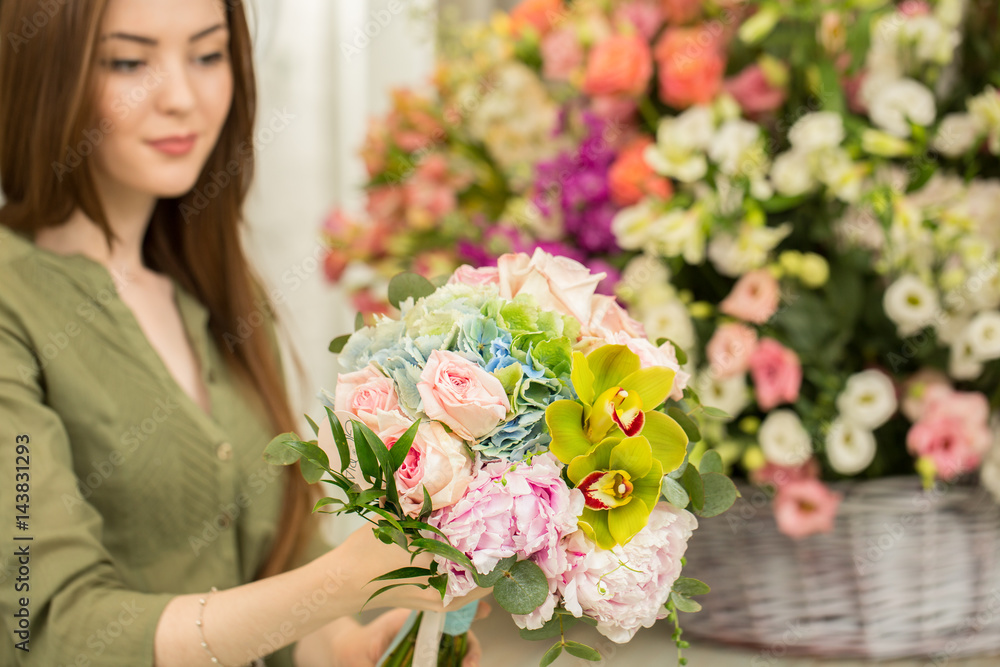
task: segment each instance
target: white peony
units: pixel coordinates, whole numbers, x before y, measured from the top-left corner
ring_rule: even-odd
[[[804,194],[814,189],[819,184],[812,172],[809,153],[798,149],[793,149],[777,156],[772,164],[770,176],[771,181],[776,191],[783,195],[792,197]]]
[[[936,150],[949,158],[957,158],[972,150],[985,134],[985,129],[977,118],[968,113],[952,113],[945,116],[939,126],[931,146]]]
[[[872,431],[886,423],[897,410],[897,402],[895,388],[890,378],[882,372],[875,370],[865,370],[850,377],[843,392],[837,398],[836,403],[843,421],[866,430]]]
[[[906,337],[916,333],[933,322],[939,311],[939,301],[935,291],[914,275],[906,274],[897,279],[885,292],[883,303],[886,314],[896,325],[900,337]]]
[[[695,383],[696,390],[704,405],[717,408],[727,413],[731,417],[726,421],[731,421],[737,416],[749,405],[751,398],[745,374],[741,373],[722,378],[708,369],[697,376]]]
[[[891,135],[902,138],[909,137],[911,133],[910,122],[924,127],[933,123],[936,117],[936,106],[933,94],[926,86],[912,79],[904,78],[890,83],[874,95],[869,112],[872,121]]]
[[[778,409],[768,414],[761,425],[758,435],[761,448],[767,461],[781,466],[794,467],[800,466],[810,459],[813,450],[810,437],[796,413],[788,409]]]
[[[976,360],[982,362],[1000,358],[1000,311],[985,311],[976,315],[970,322],[964,339],[971,349],[971,353]]]
[[[875,437],[871,431],[842,419],[837,419],[832,423],[826,439],[826,455],[831,466],[836,472],[846,475],[852,475],[860,472],[869,466],[874,459],[877,447]]]
[[[789,140],[794,149],[808,153],[831,147],[839,146],[845,137],[843,121],[839,113],[824,111],[807,114],[799,119],[789,131]]]

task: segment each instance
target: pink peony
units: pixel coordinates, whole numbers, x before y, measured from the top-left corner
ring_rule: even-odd
[[[645,149],[653,143],[651,138],[644,136],[636,140],[622,151],[612,165],[608,173],[608,185],[612,200],[620,206],[629,206],[636,203],[647,195],[663,201],[668,200],[673,195],[673,189],[669,180],[655,173],[645,160],[643,156]]]
[[[771,84],[768,80],[762,68],[757,63],[748,66],[737,75],[725,81],[724,88],[733,97],[748,116],[753,116],[778,109],[784,104],[786,97],[786,90]]]
[[[524,559],[541,553],[553,557],[563,536],[576,531],[578,518],[584,507],[583,494],[578,490],[568,488],[561,476],[562,466],[552,454],[544,454],[533,458],[531,465],[501,461],[494,461],[483,466],[472,480],[465,495],[452,506],[431,515],[427,521],[446,535],[450,543],[469,557],[478,571],[484,574],[490,572],[500,560],[512,556]],[[438,559],[450,575],[445,601],[465,595],[476,586],[470,574],[454,562]]]
[[[765,338],[759,344],[752,354],[750,360],[751,374],[759,407],[766,412],[783,403],[793,403],[797,400],[802,380],[802,370],[800,361],[794,351],[785,347],[773,339]]]
[[[609,550],[599,549],[579,531],[564,540],[561,546],[566,555],[565,570],[555,575],[558,579],[557,589],[565,608],[576,616],[586,615],[598,620],[597,631],[617,643],[629,642],[640,627],[651,627],[657,619],[664,618],[667,613],[664,607],[674,583],[681,573],[681,560],[686,550],[688,541],[697,526],[697,519],[688,512],[660,502],[651,512],[648,524],[625,545]]]
[[[568,81],[573,73],[584,64],[584,53],[576,31],[569,29],[559,29],[549,33],[541,42],[541,53],[543,64],[543,75],[548,79],[555,81]]]
[[[370,365],[360,371],[338,375],[335,393],[335,406],[337,410],[351,414],[375,432],[378,428],[378,412],[383,411],[404,415],[400,407],[393,380],[387,377],[373,366]]]
[[[991,442],[989,426],[989,403],[983,394],[976,392],[953,392],[931,403],[920,418],[911,428],[907,435],[907,447],[910,454],[931,459],[936,466],[937,474],[941,479],[950,480],[961,474],[973,471],[978,467]]]
[[[758,341],[757,334],[752,328],[740,323],[724,323],[715,332],[707,345],[706,352],[711,370],[717,378],[723,379],[746,373],[750,365],[750,359],[757,347]]]
[[[648,44],[641,36],[633,34],[612,36],[601,42],[590,52],[583,87],[585,93],[592,96],[611,95],[623,95],[633,97],[641,95],[646,89],[652,74],[652,55]]]
[[[931,404],[950,395],[953,391],[950,381],[944,373],[935,369],[925,368],[917,372],[903,383],[901,409],[904,415],[912,422],[916,422],[927,411]]]
[[[423,489],[427,489],[435,511],[455,504],[465,493],[473,477],[472,471],[473,459],[468,447],[460,440],[447,432],[441,424],[431,421],[422,421],[407,456],[394,476],[403,511],[412,518],[417,518],[422,510],[424,500]],[[410,421],[397,414],[384,412],[379,415],[378,428],[376,432],[390,450],[411,425]]]
[[[433,350],[421,374],[417,388],[423,402],[423,410],[429,418],[439,421],[450,427],[455,434],[467,441],[475,441],[492,431],[511,409],[508,397],[499,380],[476,364],[453,352]]]
[[[604,274],[592,274],[585,266],[574,260],[564,257],[553,256],[537,247],[530,258],[524,254],[507,254],[500,257],[497,264],[500,278],[500,297],[511,300],[522,292],[532,295],[540,308],[575,317],[583,324],[591,320],[591,299]]]
[[[742,320],[758,324],[764,324],[774,315],[778,308],[780,296],[780,286],[772,274],[767,269],[758,269],[743,275],[737,282],[730,293],[719,305],[719,310],[723,313]]]
[[[499,285],[499,273],[497,267],[487,267],[475,268],[469,265],[461,265],[448,280],[448,284],[454,284],[458,283],[473,286],[479,286],[492,284]]]
[[[655,46],[654,56],[658,65],[660,99],[676,109],[684,109],[693,105],[710,103],[720,91],[725,67],[725,57],[716,38],[705,27],[667,28]]]
[[[831,491],[821,482],[815,479],[802,479],[779,487],[773,503],[774,514],[779,530],[790,537],[798,539],[815,534],[832,532],[835,519],[842,495]]]

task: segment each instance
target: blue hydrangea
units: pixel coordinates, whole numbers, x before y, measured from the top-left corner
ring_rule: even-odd
[[[536,411],[519,414],[503,425],[491,435],[472,445],[472,449],[480,453],[484,458],[493,459],[501,458],[513,461],[521,461],[529,454],[539,453],[546,450],[551,439],[546,430],[543,411]]]

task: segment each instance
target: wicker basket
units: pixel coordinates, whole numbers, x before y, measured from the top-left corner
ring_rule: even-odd
[[[830,657],[891,658],[911,656],[955,657],[1000,651],[1000,508],[982,488],[938,488],[924,493],[917,478],[889,478],[834,486],[844,494],[834,532],[796,541],[778,533],[767,494],[750,486],[741,488],[743,497],[728,513],[702,521],[690,543],[685,575],[701,579],[712,585],[712,593],[702,598],[703,612],[682,616],[688,635],[759,649],[762,666],[783,655]]]

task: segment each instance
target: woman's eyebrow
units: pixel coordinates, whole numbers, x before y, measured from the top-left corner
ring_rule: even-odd
[[[101,40],[104,41],[114,38],[127,40],[154,46],[158,44],[158,40],[149,37],[119,32],[115,32],[102,36]],[[227,28],[225,23],[219,23],[197,33],[190,38],[188,42],[194,42],[213,33],[218,30]]]

